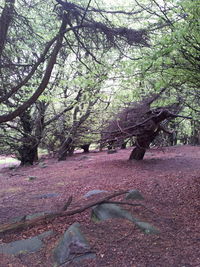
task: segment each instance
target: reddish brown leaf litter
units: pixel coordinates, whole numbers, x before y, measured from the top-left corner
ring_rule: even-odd
[[[53,266],[51,254],[52,250],[60,236],[68,226],[77,221],[81,223],[83,231],[89,241],[93,251],[97,254],[96,259],[88,260],[81,263],[82,267],[114,267],[191,267],[200,266],[200,147],[178,146],[164,149],[151,149],[146,155],[144,161],[134,162],[127,161],[131,150],[120,150],[115,154],[109,154],[105,152],[91,153],[86,156],[77,153],[66,161],[58,162],[54,159],[44,159],[45,169],[44,164],[14,169],[2,169],[0,175],[1,183],[0,194],[1,198],[0,205],[0,222],[4,223],[16,216],[34,213],[41,211],[53,211],[60,210],[70,195],[73,195],[72,208],[80,206],[89,201],[84,199],[84,194],[91,190],[97,189],[112,192],[120,190],[137,189],[146,197],[142,202],[148,209],[140,207],[128,208],[132,213],[160,229],[160,235],[146,235],[138,230],[131,222],[120,220],[110,220],[96,224],[90,220],[90,210],[67,218],[56,219],[52,222],[29,229],[20,233],[6,234],[1,241],[8,242],[29,237],[50,229],[54,229],[55,235],[47,238],[43,249],[36,253],[14,257],[1,255],[0,267],[20,267],[24,266],[31,267],[41,266],[48,267]],[[41,198],[37,197],[48,193],[57,193],[54,197]],[[80,266],[79,262],[75,264],[70,263],[62,266]],[[29,181],[30,176],[36,178]]]

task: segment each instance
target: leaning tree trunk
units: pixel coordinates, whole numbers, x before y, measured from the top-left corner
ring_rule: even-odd
[[[70,137],[68,137],[63,143],[59,151],[58,152],[58,159],[59,161],[66,160],[67,157],[70,153],[71,155],[72,149],[73,145],[72,147],[73,139]]]
[[[131,153],[130,158],[129,156],[129,160],[142,160],[144,157],[146,150],[145,148],[140,147],[136,146]]]
[[[160,130],[159,128],[154,132],[153,130],[151,133],[147,133],[141,136],[137,137],[136,144],[136,146],[131,153],[129,160],[142,160],[144,157],[146,151],[149,147],[151,143],[155,138],[158,134]]]

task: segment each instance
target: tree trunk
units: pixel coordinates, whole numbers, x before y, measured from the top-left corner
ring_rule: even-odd
[[[84,150],[84,153],[89,153],[89,150],[90,144],[84,144],[86,145],[82,145],[81,148],[82,149]]]
[[[10,121],[18,116],[20,116],[28,108],[34,103],[36,102],[36,101],[46,88],[49,82],[55,63],[56,65],[57,56],[59,52],[62,47],[62,43],[64,36],[67,23],[67,16],[66,14],[63,18],[62,23],[58,34],[54,39],[53,37],[52,41],[56,40],[56,43],[50,56],[42,79],[38,87],[32,95],[24,102],[18,107],[14,110],[7,114],[0,115],[0,123]],[[17,87],[18,86],[14,87],[17,88]]]
[[[68,149],[68,156],[72,156],[74,153],[75,147],[71,145],[70,145]]]
[[[33,165],[34,162],[38,160],[38,145],[36,144],[31,144],[31,141],[30,144],[24,144],[18,149],[19,155],[19,159],[21,162],[20,164],[21,166],[26,165]]]
[[[124,142],[123,144],[122,142],[121,149],[126,149],[127,142]]]
[[[141,148],[136,146],[131,153],[130,158],[129,156],[129,160],[142,160],[144,157],[146,150],[145,148]]]
[[[144,157],[146,151],[149,147],[151,143],[155,138],[158,134],[160,130],[159,128],[154,132],[155,131],[149,132],[141,136],[137,137],[136,144],[136,146],[131,153],[129,160],[142,160]]]
[[[63,143],[58,153],[58,159],[59,161],[66,160],[67,157],[72,150],[72,146],[73,140],[71,137],[68,137]]]
[[[0,59],[7,39],[8,31],[10,24],[11,24],[15,14],[14,6],[15,2],[15,0],[6,0],[5,3],[5,5],[1,13],[0,22],[1,27],[0,28],[0,37],[1,35],[0,42]]]
[[[199,135],[200,129],[200,123],[196,121],[192,120],[191,121],[191,130],[192,134],[191,132],[190,143],[193,145],[198,145],[200,144],[199,141],[200,138],[199,137],[200,133]]]
[[[20,144],[17,150],[19,154],[19,156],[18,157],[21,162],[20,166],[21,165],[33,165],[34,162],[38,160],[38,147],[41,137],[32,135],[33,127],[33,120],[30,114],[30,110],[26,110],[20,117],[21,122],[24,134],[20,141]]]

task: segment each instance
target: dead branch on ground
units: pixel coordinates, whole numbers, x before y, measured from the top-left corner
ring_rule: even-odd
[[[95,201],[93,201],[79,208],[73,209],[75,210],[70,210],[66,211],[69,207],[71,204],[72,200],[72,196],[69,197],[69,198],[61,210],[61,211],[57,212],[53,212],[30,220],[26,220],[26,215],[23,220],[23,221],[12,223],[8,223],[0,225],[0,236],[7,233],[11,232],[20,231],[27,229],[29,227],[33,227],[39,224],[41,224],[45,222],[51,222],[55,219],[57,218],[70,216],[83,212],[88,209],[94,206],[105,203],[112,203],[109,200],[118,196],[123,195],[129,192],[128,190],[122,190],[124,191],[119,191],[107,196]],[[135,205],[127,202],[126,204],[129,205]],[[124,202],[120,203],[122,204],[125,204]],[[115,202],[119,204],[120,204],[119,202]]]

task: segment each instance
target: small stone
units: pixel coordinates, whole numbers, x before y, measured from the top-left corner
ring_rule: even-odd
[[[38,195],[33,198],[41,199],[45,199],[59,196],[61,194],[57,193],[45,193],[47,194]]]
[[[46,168],[47,166],[45,162],[41,162],[40,164],[39,162],[39,166],[42,168]]]
[[[29,176],[28,179],[30,181],[32,181],[36,179],[38,177],[34,176]]]

